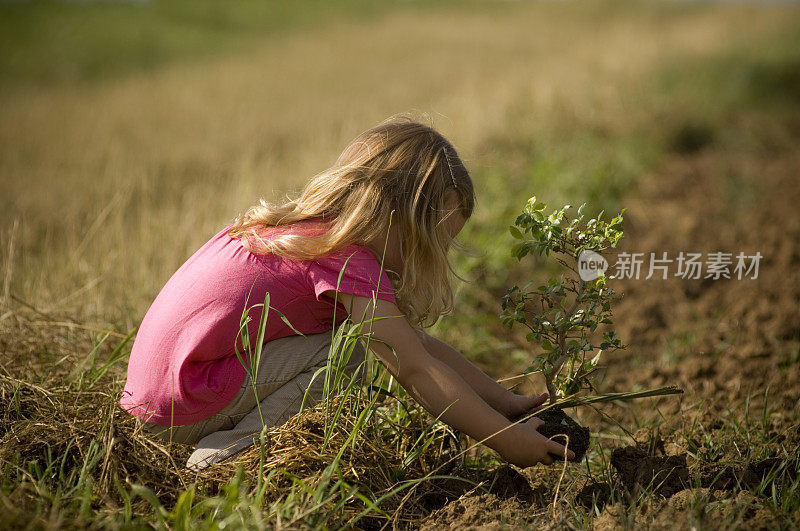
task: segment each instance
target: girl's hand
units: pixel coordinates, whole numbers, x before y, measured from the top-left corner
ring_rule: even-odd
[[[503,406],[502,412],[509,420],[514,421],[522,417],[527,414],[532,413],[546,402],[548,395],[546,392],[540,395],[531,397],[515,394],[510,392]]]
[[[507,462],[523,468],[532,466],[538,463],[549,465],[555,461],[554,456],[564,456],[566,451],[567,457],[574,458],[574,453],[562,445],[547,438],[536,430],[543,423],[542,419],[533,418],[529,421],[515,425],[508,429],[510,433],[505,437],[503,446],[497,449],[500,454]]]

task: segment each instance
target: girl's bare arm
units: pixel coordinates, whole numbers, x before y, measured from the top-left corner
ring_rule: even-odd
[[[546,394],[530,397],[515,394],[504,387],[486,374],[473,364],[452,346],[420,330],[416,330],[417,334],[426,350],[433,356],[448,365],[460,375],[489,405],[509,419],[513,419],[534,408],[543,404],[547,398]]]
[[[390,302],[339,293],[338,297],[350,311],[353,322],[365,322],[364,333],[371,333],[378,341],[370,341],[370,347],[409,394],[431,413],[449,425],[494,449],[506,460],[520,466],[531,466],[539,462],[552,463],[550,453],[564,456],[565,448],[541,435],[536,429],[540,423],[537,418],[528,423],[512,425],[507,418],[492,407],[450,366],[431,355],[425,348],[416,333],[396,306]]]

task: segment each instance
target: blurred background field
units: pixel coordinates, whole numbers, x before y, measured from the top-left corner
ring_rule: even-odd
[[[395,113],[410,112],[443,132],[455,144],[477,184],[478,207],[460,238],[472,255],[456,257],[456,270],[472,282],[460,285],[455,312],[436,325],[435,331],[500,379],[520,371],[531,352],[498,324],[499,298],[511,284],[544,274],[531,263],[518,264],[508,253],[512,240],[506,228],[532,194],[551,204],[588,202],[592,212],[630,208],[634,224],[630,246],[654,244],[647,232],[667,232],[712,203],[735,223],[762,201],[762,163],[785,159],[780,186],[797,188],[796,142],[800,132],[800,6],[794,3],[728,2],[497,2],[273,1],[170,1],[130,2],[16,2],[0,4],[0,260],[3,281],[0,317],[7,325],[27,311],[42,323],[58,323],[124,335],[135,328],[164,282],[195,249],[260,197],[275,200],[300,189],[311,176],[329,166],[353,136]],[[647,218],[661,203],[657,185],[667,185],[678,172],[675,161],[695,161],[699,155],[710,157],[711,174],[723,184],[708,196],[677,199],[664,219]],[[693,348],[685,325],[696,315],[646,340],[659,349]],[[790,361],[799,339],[790,321],[789,331],[769,344]],[[704,239],[685,240],[714,250],[725,237],[725,228],[700,228]],[[773,271],[792,287],[797,279],[788,261]],[[770,219],[763,233],[781,233],[778,221]],[[108,373],[118,379],[125,373],[122,362]],[[632,294],[630,314],[633,323],[637,299]],[[5,335],[6,353],[15,339]],[[81,358],[80,350],[59,354]]]
[[[19,227],[10,277],[12,292],[27,301],[45,301],[49,310],[78,308],[132,328],[164,281],[201,242],[261,196],[273,199],[300,186],[313,174],[329,166],[352,136],[396,112],[424,112],[459,148],[474,174],[479,191],[479,210],[464,241],[494,259],[492,273],[502,275],[506,259],[505,225],[527,195],[598,203],[615,199],[630,181],[654,163],[671,131],[688,123],[714,120],[714,112],[737,98],[752,98],[753,54],[766,59],[797,42],[795,20],[782,9],[742,5],[493,3],[419,13],[419,4],[369,6],[370,18],[347,18],[353,4],[344,4],[333,19],[307,5],[295,14],[280,7],[275,15],[257,2],[229,8],[206,3],[206,12],[181,3],[2,5],[4,25],[37,30],[3,47],[4,59],[0,167],[4,238],[8,240],[15,219]]]
[[[589,202],[598,208],[612,205],[629,183],[655,163],[670,135],[687,124],[714,127],[715,116],[724,106],[747,104],[758,88],[760,63],[797,45],[797,28],[793,9],[742,5],[606,3],[469,3],[467,7],[375,2],[264,4],[255,2],[184,4],[180,2],[106,3],[4,4],[4,30],[0,176],[3,235],[8,245],[16,219],[14,258],[7,264],[10,291],[27,301],[46,301],[47,310],[76,309],[132,328],[164,281],[201,242],[261,196],[277,199],[332,163],[345,144],[360,131],[397,112],[422,112],[458,146],[474,175],[479,191],[479,210],[463,240],[485,256],[498,283],[508,264],[506,226],[527,195]],[[786,73],[767,71],[766,76],[790,75],[796,64],[776,65]]]

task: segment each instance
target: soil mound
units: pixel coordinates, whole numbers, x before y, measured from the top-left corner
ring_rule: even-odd
[[[545,422],[536,429],[543,435],[565,446],[576,454],[568,461],[580,461],[588,450],[590,439],[590,432],[589,428],[581,426],[560,409],[555,409],[551,408],[535,415]],[[556,456],[559,460],[563,460],[563,456]]]
[[[617,471],[623,484],[630,492],[634,493],[642,489],[647,489],[662,496],[667,498],[690,486],[690,477],[685,455],[660,457],[649,455],[637,447],[629,446],[617,449],[612,452],[611,463]]]

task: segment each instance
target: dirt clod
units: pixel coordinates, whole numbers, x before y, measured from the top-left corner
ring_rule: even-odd
[[[489,491],[502,499],[512,498],[516,498],[525,503],[532,503],[535,497],[534,492],[529,483],[527,478],[509,466],[505,466],[497,469],[491,473],[488,482]]]
[[[621,481],[631,493],[645,488],[667,498],[689,486],[690,478],[685,455],[660,457],[650,455],[636,447],[629,446],[613,450],[611,458],[611,463],[619,474]]]
[[[567,446],[569,450],[573,451],[575,455],[570,461],[580,461],[583,457],[588,449],[590,440],[590,431],[588,428],[581,426],[560,409],[551,408],[535,415],[545,422],[543,425],[539,426],[538,431],[543,435],[563,445]],[[564,459],[561,455],[558,459]]]
[[[601,511],[611,499],[612,493],[612,487],[608,482],[588,481],[581,489],[575,497],[575,502],[580,505],[588,509],[595,507]]]
[[[775,482],[782,483],[793,480],[798,476],[798,461],[794,461],[777,458],[768,458],[756,461],[743,466],[702,463],[696,465],[697,470],[693,474],[698,476],[703,487],[723,490],[767,488]]]

